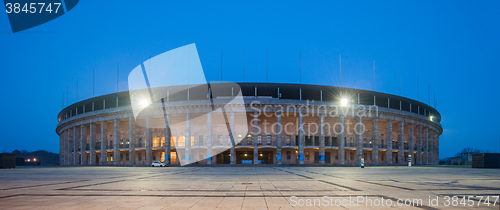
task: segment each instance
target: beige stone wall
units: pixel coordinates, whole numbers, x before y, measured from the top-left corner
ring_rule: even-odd
[[[442,131],[440,125],[419,118],[410,114],[406,116],[401,114],[387,113],[381,113],[378,117],[378,143],[381,145],[378,150],[378,158],[379,164],[387,164],[387,153],[391,152],[393,164],[407,164],[407,158],[412,148],[416,147],[412,155],[414,164],[418,163],[427,164],[438,164],[439,152],[439,135]],[[84,144],[90,144],[91,138],[88,127],[89,123],[94,123],[95,131],[94,138],[97,142],[101,141],[101,123],[106,123],[105,138],[108,145],[114,145],[114,127],[113,120],[118,119],[120,123],[118,145],[134,144],[135,156],[135,165],[146,165],[146,138],[145,117],[140,117],[135,120],[134,134],[132,139],[129,139],[129,119],[131,115],[130,111],[113,112],[111,108],[106,114],[83,116],[77,116],[62,123],[57,127],[60,135],[61,159],[61,164],[73,164],[73,154],[80,158],[78,151],[71,151],[75,143],[73,133],[73,129],[80,129],[79,125],[84,127]],[[277,141],[281,141],[282,149],[282,164],[297,164],[298,150],[296,143],[298,136],[298,113],[282,113],[281,125],[283,129],[280,140],[276,137],[276,117],[272,111],[258,116],[260,132],[256,134],[261,141],[258,145],[260,151],[269,151],[272,156],[270,163],[276,163],[276,155]],[[208,142],[207,117],[204,113],[190,113],[189,130],[192,143],[192,150],[201,160],[197,164],[206,164],[207,146]],[[304,115],[304,139],[309,143],[304,146],[304,164],[319,164],[317,154],[320,150],[318,141],[320,134],[320,115]],[[233,129],[237,147],[236,152],[247,151],[253,154],[253,137],[250,141],[246,140],[247,135],[254,135],[253,118],[253,112],[247,109],[246,113],[233,113],[237,117],[246,116],[246,122],[236,121]],[[325,146],[326,164],[340,164],[339,147],[332,144],[332,138],[337,137],[340,130],[339,121],[339,116],[325,115],[325,138],[327,142]],[[356,153],[358,140],[355,132],[357,117],[353,116],[345,116],[345,165],[354,165],[359,161]],[[185,139],[186,131],[186,113],[204,108],[191,109],[186,106],[169,115],[172,136],[175,141],[171,146],[174,153],[180,145],[176,145],[179,139]],[[217,144],[220,151],[228,149],[230,145],[226,121],[223,114],[215,111],[212,116],[212,141]],[[372,125],[374,118],[362,117],[364,131],[362,135],[362,153],[361,157],[365,159],[365,164],[373,164],[373,150],[370,146],[375,143],[373,135],[375,129]],[[157,127],[151,128],[151,140],[164,137],[164,119],[161,112],[152,112],[151,123]],[[152,150],[152,160],[162,160],[163,141],[158,144],[154,144]],[[121,147],[119,156],[119,165],[128,165],[130,156],[127,147]],[[112,164],[114,149],[106,149],[106,164]],[[398,160],[399,150],[399,144],[408,144],[404,151],[404,161]],[[398,142],[400,123],[404,123],[404,142]],[[387,135],[392,135],[393,144],[392,151],[387,151]],[[387,119],[392,120],[392,132],[388,134],[386,130]],[[96,162],[101,162],[101,148],[96,147]],[[85,149],[87,145],[82,145],[87,155],[85,163],[89,163],[90,151]],[[410,144],[412,135],[414,140],[413,145]],[[269,144],[266,136],[271,136]],[[312,146],[306,139],[311,139]],[[421,125],[422,133],[418,133]],[[213,157],[214,162],[217,157]],[[421,148],[423,152],[417,149]]]

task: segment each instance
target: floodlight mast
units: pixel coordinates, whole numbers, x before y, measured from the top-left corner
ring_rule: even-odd
[[[164,98],[161,98],[162,107],[164,116],[165,124],[165,149],[170,152],[171,148],[170,142],[171,140],[171,130],[169,124],[168,117],[166,111],[165,105]],[[170,154],[166,154],[165,152],[165,160],[166,164],[171,164],[170,161]]]
[[[340,97],[342,97],[342,77],[341,62],[341,55],[339,55],[339,77],[340,75],[339,82]]]
[[[227,127],[231,143],[233,149],[235,146],[235,144],[234,137],[233,137],[230,125],[230,123],[227,117],[227,112],[226,114],[224,106],[221,106],[221,110],[223,114],[224,119],[226,123],[226,127]],[[214,111],[215,109],[215,105],[214,105],[212,93],[211,88],[211,84],[209,83],[207,83],[209,92],[209,97],[211,105],[211,111]]]
[[[233,153],[234,153],[235,146],[236,146],[234,138],[232,132],[230,122],[227,117],[227,114],[225,110],[224,106],[221,106],[221,110],[223,114],[223,115],[227,130],[228,130],[230,140],[232,145],[230,149],[232,154]],[[210,103],[211,105],[211,111],[214,111],[215,109],[215,105],[214,105],[212,93],[211,89],[211,85],[208,81],[207,85],[208,85]],[[232,159],[236,157],[231,157],[231,159]]]
[[[161,98],[162,107],[164,116],[165,126],[165,146],[168,152],[169,151],[171,146],[170,144],[171,134],[171,130],[169,125],[168,118],[166,110],[164,98]],[[141,64],[143,70],[143,74],[146,82],[148,91],[150,95],[150,100],[151,100],[149,105],[153,104],[154,100],[152,91],[151,89],[148,75],[147,75],[143,64]],[[170,154],[166,154],[165,152],[165,162],[168,164],[170,164]]]

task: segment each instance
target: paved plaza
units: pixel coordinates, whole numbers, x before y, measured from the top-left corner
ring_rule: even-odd
[[[362,169],[355,167],[271,167],[176,167],[160,168],[138,167],[32,167],[0,170],[0,209],[7,209],[297,209],[364,209],[368,206],[375,209],[499,209],[498,200],[494,206],[494,199],[500,192],[500,169],[483,169],[439,167],[370,167]],[[416,206],[405,206],[405,202],[409,204],[420,199],[421,203]],[[456,202],[446,200],[447,196],[456,196]],[[429,204],[429,198],[434,199],[438,198],[436,203]],[[488,197],[489,201],[483,202]]]

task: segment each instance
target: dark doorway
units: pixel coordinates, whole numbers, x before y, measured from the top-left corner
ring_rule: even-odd
[[[228,149],[227,151],[223,152],[219,154],[218,153],[216,160],[217,158],[217,164],[230,164],[230,153]]]
[[[253,151],[238,151],[236,152],[237,156],[237,164],[253,164]]]
[[[258,160],[259,164],[272,164],[273,162],[273,152],[271,151],[259,151],[258,155]]]
[[[331,159],[330,152],[325,152],[325,163],[331,163]],[[319,152],[315,152],[314,157],[314,163],[319,163]]]

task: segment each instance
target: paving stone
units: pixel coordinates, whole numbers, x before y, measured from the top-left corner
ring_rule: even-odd
[[[446,208],[445,196],[456,196],[493,195],[500,195],[500,170],[496,169],[487,170],[467,168],[439,167],[369,167],[362,169],[355,167],[174,167],[160,168],[138,167],[24,167],[13,170],[0,170],[0,209],[384,209],[389,208],[363,203],[356,205],[345,204],[338,206],[320,205],[293,207],[292,196],[296,199],[311,200],[324,198],[341,199],[355,198],[362,196],[373,200],[383,198],[395,202],[399,199],[422,199],[423,206],[402,206],[392,205],[390,209],[437,209]],[[483,204],[472,207],[462,205],[459,209],[500,209],[491,202],[490,206]],[[433,206],[428,203],[429,197],[434,198],[439,197],[438,206]]]

